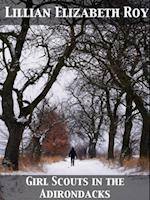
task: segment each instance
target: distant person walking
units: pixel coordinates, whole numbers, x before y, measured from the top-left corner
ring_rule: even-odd
[[[71,159],[71,166],[74,166],[74,161],[76,156],[77,158],[77,155],[75,150],[72,146],[71,152],[70,150],[69,156]]]

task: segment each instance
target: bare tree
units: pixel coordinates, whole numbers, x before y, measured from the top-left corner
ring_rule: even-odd
[[[112,97],[112,93],[110,97],[110,90],[109,92],[106,88],[106,100],[108,116],[110,121],[109,134],[108,152],[108,159],[114,159],[114,149],[115,137],[117,132],[117,128],[119,119],[117,111],[118,111],[118,108],[121,102],[121,98],[122,94],[119,90],[119,92],[117,91],[118,92],[113,92],[113,96],[115,96],[113,100],[113,102],[111,102]]]
[[[149,157],[149,122],[148,122],[150,118],[148,110],[148,83],[143,72],[144,68],[148,68],[148,63],[143,61],[143,57],[145,57],[146,61],[148,59],[147,54],[146,52],[141,52],[143,48],[147,49],[144,43],[144,39],[147,33],[148,29],[149,28],[144,26],[146,25],[139,25],[137,26],[133,25],[124,30],[128,30],[125,34],[123,30],[124,38],[125,39],[121,42],[120,43],[117,56],[115,59],[113,55],[113,51],[112,47],[108,52],[108,58],[110,61],[110,65],[109,69],[113,75],[113,78],[119,83],[121,88],[130,96],[134,102],[142,117],[143,121],[143,127],[141,136],[140,151],[140,157]],[[129,75],[128,71],[128,67],[131,66],[131,70]],[[126,66],[127,71],[123,70]],[[138,41],[137,37],[141,38]],[[133,72],[131,77],[130,75],[132,71]],[[117,43],[120,41],[118,40],[115,42]]]
[[[126,96],[126,105],[125,120],[125,125],[123,137],[122,147],[121,152],[120,158],[121,164],[122,162],[126,157],[130,158],[132,153],[131,151],[130,144],[130,140],[131,132],[133,124],[133,107],[132,103],[133,105],[132,99],[127,93]]]
[[[58,111],[56,106],[50,107],[48,104],[47,100],[44,100],[42,105],[37,111],[35,115],[34,113],[34,119],[30,125],[30,129],[32,134],[30,142],[26,149],[26,153],[30,156],[32,160],[36,162],[40,161],[41,155],[65,155],[65,154],[68,149],[69,143],[69,137],[65,120],[63,117],[62,113]]]
[[[68,88],[68,89],[70,93],[73,98],[72,102],[70,104],[71,110],[70,119],[76,122],[72,124],[73,126],[74,131],[81,135],[85,135],[88,138],[89,142],[88,153],[91,158],[96,157],[96,146],[98,139],[102,137],[103,134],[101,130],[103,123],[104,116],[103,111],[104,113],[105,102],[103,101],[104,93],[102,92],[97,91],[96,88],[92,87],[85,82],[81,79],[79,81],[79,79],[73,82],[71,87]]]
[[[149,157],[149,122],[150,118],[148,109],[149,105],[149,77],[148,73],[149,61],[148,53],[149,39],[149,34],[148,32],[149,26],[146,22],[134,23],[128,23],[124,24],[122,21],[116,22],[109,21],[108,23],[97,25],[97,23],[93,22],[89,32],[87,34],[87,38],[86,35],[81,43],[79,51],[82,52],[81,60],[80,64],[77,65],[85,75],[86,77],[90,74],[91,78],[90,81],[92,81],[97,85],[102,85],[103,79],[97,79],[97,84],[95,80],[97,71],[99,74],[105,69],[110,76],[110,79],[113,80],[113,85],[118,88],[124,93],[130,97],[130,101],[134,102],[141,115],[143,120],[141,137],[140,150],[140,157]],[[87,55],[86,57],[83,57],[83,53]],[[92,73],[95,76],[91,76]],[[82,69],[79,66],[81,65]]]
[[[53,84],[56,80],[61,70],[65,65],[65,63],[75,48],[77,40],[83,33],[83,22],[78,28],[77,34],[75,30],[76,21],[69,22],[67,26],[60,26],[54,29],[54,27],[43,27],[41,32],[40,30],[34,31],[34,27],[30,26],[30,18],[23,18],[22,21],[21,26],[8,30],[4,28],[0,33],[0,40],[2,48],[0,52],[2,58],[1,67],[4,72],[3,78],[0,84],[1,86],[0,93],[2,100],[2,111],[1,120],[3,120],[7,127],[9,132],[9,136],[4,158],[3,163],[4,166],[9,166],[16,170],[18,169],[18,164],[19,148],[23,133],[25,128],[31,121],[33,112],[36,107],[41,101],[48,93]],[[33,63],[39,67],[34,69],[30,69],[26,71],[23,66],[22,61],[26,53],[26,49],[35,50],[35,47],[39,49],[44,59],[44,64]],[[27,99],[25,94],[28,89],[32,86],[38,83],[43,77],[45,80],[43,87],[36,97],[31,100]],[[27,8],[32,8],[33,4],[32,0],[23,1]],[[15,83],[18,79],[19,74],[22,74],[22,82],[19,86]],[[18,113],[16,114],[14,106],[18,106]],[[15,94],[16,98],[13,98]]]

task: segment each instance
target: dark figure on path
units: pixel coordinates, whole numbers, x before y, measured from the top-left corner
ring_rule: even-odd
[[[70,150],[69,156],[71,159],[71,166],[74,166],[74,161],[76,156],[77,158],[77,155],[75,150],[72,146],[71,152]]]

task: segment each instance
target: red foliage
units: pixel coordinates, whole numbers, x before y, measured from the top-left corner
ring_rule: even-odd
[[[47,133],[42,145],[42,150],[45,154],[50,155],[59,155],[64,156],[67,154],[69,146],[69,140],[68,136],[67,127],[65,121],[61,118],[60,114],[55,112],[56,111],[49,111],[51,112],[46,112],[44,116],[44,123],[42,123],[42,127],[41,128],[46,130],[47,129],[48,129]]]

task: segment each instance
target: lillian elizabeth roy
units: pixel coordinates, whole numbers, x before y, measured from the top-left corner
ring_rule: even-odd
[[[11,8],[8,6],[6,6],[5,9],[5,17],[8,18],[38,18],[36,17],[43,18],[49,18],[52,16],[56,18],[84,18],[82,17],[89,18],[119,18],[120,16],[120,8],[69,8],[65,8],[58,6],[54,7],[53,9],[51,8],[45,8],[39,9],[39,8],[35,10],[34,8]],[[149,8],[132,8],[128,6],[124,6],[123,9],[123,14],[124,18],[136,18],[140,17],[144,18],[148,17]]]

